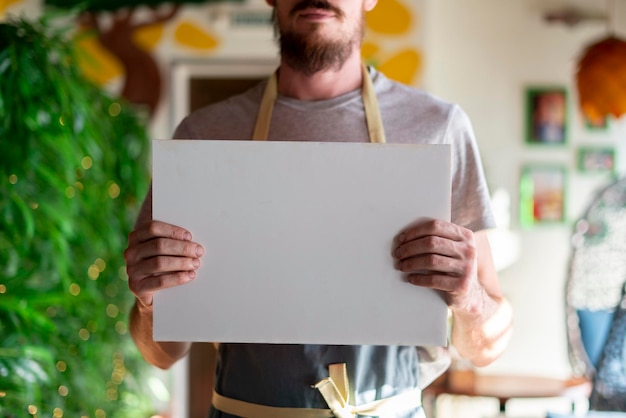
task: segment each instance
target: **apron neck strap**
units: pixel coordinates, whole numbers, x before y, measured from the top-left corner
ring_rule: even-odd
[[[375,143],[386,143],[385,135],[378,103],[372,81],[366,66],[362,63],[362,98],[364,107],[370,142]],[[276,71],[269,78],[260,104],[255,127],[252,138],[254,140],[267,140],[274,106],[278,95],[278,85]]]

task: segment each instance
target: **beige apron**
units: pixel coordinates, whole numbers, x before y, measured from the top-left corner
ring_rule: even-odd
[[[351,418],[356,415],[373,416],[383,416],[390,413],[417,407],[421,405],[421,391],[416,389],[391,397],[361,405],[355,406],[349,404],[349,385],[346,369],[346,363],[329,365],[329,377],[317,383],[312,388],[318,389],[328,405],[330,409],[274,407],[247,402],[225,397],[214,391],[212,401],[213,405],[216,409],[225,413],[247,418]],[[371,79],[366,67],[362,66],[363,79],[362,86],[362,95],[370,142],[375,143],[385,143],[385,136],[378,104]],[[275,72],[269,79],[261,102],[253,135],[253,140],[267,140],[274,105],[277,98],[277,78]]]
[[[362,66],[363,79],[362,86],[362,96],[370,142],[375,143],[385,143],[385,136],[378,103],[371,78],[365,66]],[[254,131],[252,138],[254,140],[267,140],[274,106],[277,96],[277,78],[275,72],[269,79],[261,102]]]

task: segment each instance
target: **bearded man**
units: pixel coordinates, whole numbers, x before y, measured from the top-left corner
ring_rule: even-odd
[[[407,274],[410,284],[437,289],[443,294],[453,318],[452,343],[460,355],[479,367],[491,363],[503,352],[511,331],[511,308],[501,293],[485,230],[494,226],[488,192],[474,135],[468,118],[460,108],[418,90],[393,82],[376,70],[363,65],[360,54],[365,13],[375,8],[377,0],[266,0],[274,9],[274,20],[282,60],[275,74],[249,91],[192,113],[176,128],[175,139],[361,142],[369,141],[420,144],[452,144],[452,222],[432,219],[399,231],[390,231],[390,236],[396,236],[394,252],[397,269]],[[355,416],[424,417],[419,392],[446,369],[445,350],[430,350],[426,347],[252,344],[224,344],[219,345],[211,417],[342,417]],[[189,353],[190,343],[153,341],[152,336],[152,304],[154,292],[193,281],[205,248],[193,241],[190,231],[152,219],[150,192],[144,203],[125,253],[130,288],[136,299],[129,327],[137,345],[148,362],[165,369]],[[406,318],[408,325],[421,319]]]

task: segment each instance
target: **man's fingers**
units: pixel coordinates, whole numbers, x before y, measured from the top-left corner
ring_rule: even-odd
[[[142,279],[129,282],[129,286],[133,294],[140,298],[146,302],[151,299],[149,296],[159,290],[166,288],[170,288],[190,282],[196,277],[196,271],[177,271],[179,272],[174,272],[146,277]],[[146,303],[149,305],[152,303]]]
[[[129,281],[129,287],[133,294],[146,306],[151,306],[153,294],[160,289],[177,286],[193,280],[196,276],[196,271],[200,266],[200,258],[204,253],[203,247],[199,244],[191,241],[192,237],[190,232],[185,229],[167,223],[156,221],[150,221],[140,226],[129,235],[129,243],[124,253]]]
[[[393,257],[404,267],[402,271],[409,271],[413,267],[417,270],[439,271],[456,274],[457,268],[454,268],[455,263],[465,260],[474,260],[476,253],[474,234],[471,230],[443,221],[431,220],[407,229],[396,237],[395,247],[391,250]],[[432,268],[428,266],[432,264]]]
[[[458,284],[459,280],[458,278],[446,275],[432,274],[412,274],[407,277],[407,281],[412,284],[422,287],[430,288],[443,291],[450,291],[455,290]]]
[[[423,254],[432,254],[436,253],[442,255],[452,257],[459,256],[458,251],[455,247],[456,241],[452,241],[438,236],[427,236],[401,244],[396,247],[393,252],[393,256],[398,260],[402,260]]]
[[[156,237],[169,238],[174,240],[189,241],[193,238],[190,232],[183,228],[159,221],[153,221],[140,226],[129,234],[129,244],[135,244],[144,242],[152,239]]]
[[[455,241],[462,241],[468,239],[471,231],[450,222],[434,219],[432,219],[418,224],[405,229],[398,234],[395,239],[396,245],[400,245],[408,242],[428,236],[437,236]]]
[[[146,242],[142,246],[142,258],[148,258],[160,255],[197,258],[202,256],[204,252],[203,247],[199,244],[189,241],[183,241],[165,238],[155,238]]]
[[[196,258],[201,257],[204,253],[203,247],[199,244],[191,241],[191,233],[185,229],[167,223],[156,221],[151,221],[139,227],[129,235],[129,243],[127,248],[124,253],[124,257],[129,268],[132,264],[140,263],[146,259],[157,256],[171,256]]]
[[[137,279],[134,281],[142,280],[146,277],[157,275],[162,275],[169,274],[173,272],[184,271],[192,271],[197,269],[201,265],[200,258],[166,256],[159,256],[145,259],[132,265],[127,267],[129,276]]]
[[[467,279],[438,274],[412,274],[407,277],[407,281],[412,284],[418,286],[443,291],[448,304],[458,303],[462,300],[463,296],[468,293],[471,286],[471,281]]]
[[[470,230],[446,221],[436,220],[429,220],[407,228],[396,237],[393,255],[396,260],[396,268],[407,274],[407,281],[414,285],[442,291],[447,304],[451,306],[465,306],[475,293],[473,289],[478,288],[476,279],[477,251],[474,233]]]
[[[183,241],[164,238],[155,238],[148,241],[128,246],[124,253],[124,257],[128,268],[132,271],[132,266],[139,264],[150,258],[162,256],[190,258],[200,258],[204,253],[204,248],[199,244],[189,241]],[[129,270],[129,275],[132,273]]]
[[[422,272],[428,274],[434,274],[438,273],[457,277],[462,276],[465,272],[465,263],[458,259],[437,254],[423,254],[421,255],[401,260],[397,262],[397,269],[403,272],[408,273]]]

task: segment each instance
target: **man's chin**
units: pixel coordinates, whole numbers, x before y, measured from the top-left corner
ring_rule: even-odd
[[[331,22],[307,22],[291,32],[293,36],[296,36],[303,40],[307,43],[328,42],[336,41],[336,32],[332,27]]]

